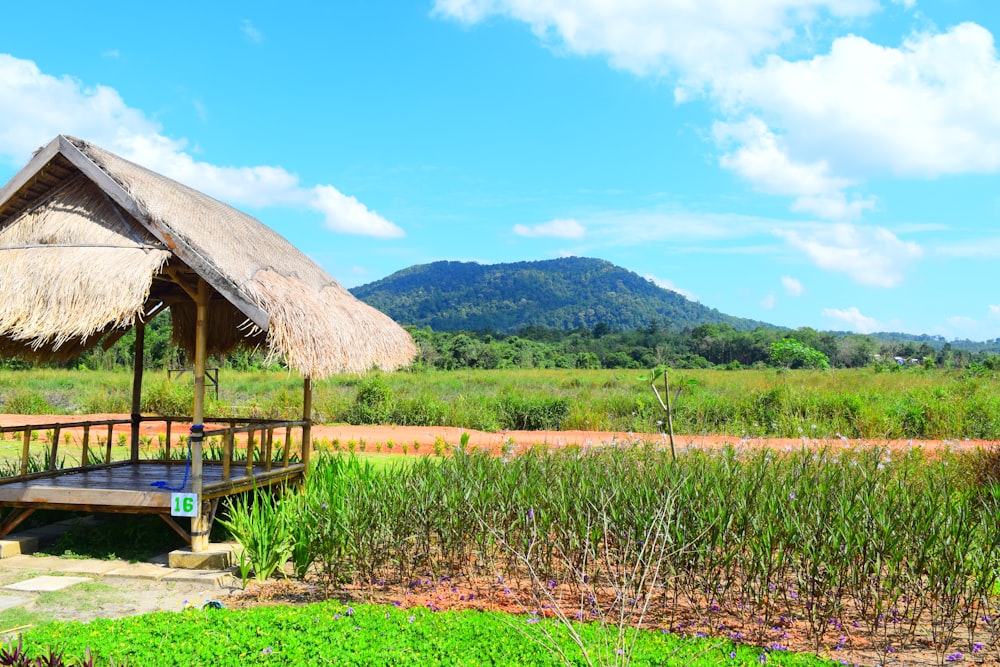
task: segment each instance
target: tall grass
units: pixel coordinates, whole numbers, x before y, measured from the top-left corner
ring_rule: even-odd
[[[674,426],[677,433],[775,437],[956,439],[965,438],[1000,439],[1000,383],[993,375],[973,376],[961,371],[929,371],[915,369],[892,373],[856,370],[774,372],[770,370],[718,371],[684,371],[674,379],[694,379],[674,408]],[[639,373],[627,371],[550,370],[506,370],[502,371],[433,371],[335,378],[314,383],[314,418],[321,422],[388,423],[403,425],[446,425],[483,430],[520,429],[569,429],[656,432],[663,414]],[[0,406],[10,412],[128,412],[131,376],[123,372],[41,370],[0,372]],[[210,414],[290,418],[301,414],[302,398],[299,378],[274,372],[246,373],[222,372],[219,400],[210,394],[207,409]],[[185,414],[191,403],[190,375],[171,381],[158,374],[148,373],[144,389],[143,412]]]

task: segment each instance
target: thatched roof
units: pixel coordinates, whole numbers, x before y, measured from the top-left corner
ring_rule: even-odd
[[[0,354],[68,358],[102,341],[106,343],[163,307],[171,308],[176,342],[193,352],[195,308],[190,294],[201,277],[211,288],[208,352],[226,352],[241,344],[263,345],[305,376],[320,378],[340,371],[361,372],[373,366],[389,369],[410,363],[416,351],[410,336],[390,318],[358,300],[285,239],[258,220],[212,198],[77,138],[59,136],[37,152],[29,164],[0,190]]]

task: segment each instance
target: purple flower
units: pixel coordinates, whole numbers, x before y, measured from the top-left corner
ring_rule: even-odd
[[[975,643],[972,649],[973,653],[977,653],[982,651],[984,649],[984,645],[981,643]]]
[[[272,647],[268,646],[262,650],[262,654],[265,655],[269,655],[273,653]]]
[[[768,658],[766,653],[761,653],[757,660],[760,664],[764,665],[768,663]]]
[[[734,650],[729,653],[729,658],[732,659],[736,659],[736,651]]]
[[[961,652],[957,652],[946,656],[945,660],[949,662],[955,662],[960,661],[965,657]]]
[[[355,610],[350,606],[345,609],[345,612],[344,612],[346,616],[353,616],[355,612]]]
[[[415,616],[410,615],[407,619],[409,623],[414,623],[415,619]]]

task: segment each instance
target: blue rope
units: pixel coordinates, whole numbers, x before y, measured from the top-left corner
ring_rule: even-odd
[[[151,482],[151,486],[170,491],[182,491],[186,488],[188,481],[191,466],[192,454],[191,439],[189,435],[188,444],[188,452],[185,465],[185,469],[183,481],[179,487],[174,487],[168,486],[168,482],[163,480]],[[199,438],[203,427],[203,425],[192,425],[191,431],[193,435],[197,429]]]

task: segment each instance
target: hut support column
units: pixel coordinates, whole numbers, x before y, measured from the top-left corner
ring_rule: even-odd
[[[192,414],[192,425],[189,438],[191,450],[191,491],[196,494],[200,510],[198,516],[191,519],[191,552],[205,551],[209,545],[210,519],[207,509],[208,503],[203,500],[203,432],[205,379],[207,348],[207,324],[210,289],[207,283],[199,276],[197,292],[194,373],[194,398]]]
[[[132,392],[131,419],[131,437],[130,460],[134,463],[139,460],[140,428],[141,420],[141,396],[144,367],[144,340],[145,324],[140,321],[135,327],[134,362],[134,370]]]
[[[312,398],[311,377],[305,376],[303,384],[303,418],[304,424],[302,430],[301,460],[305,467],[305,472],[308,472],[309,460],[312,447],[311,428]]]

